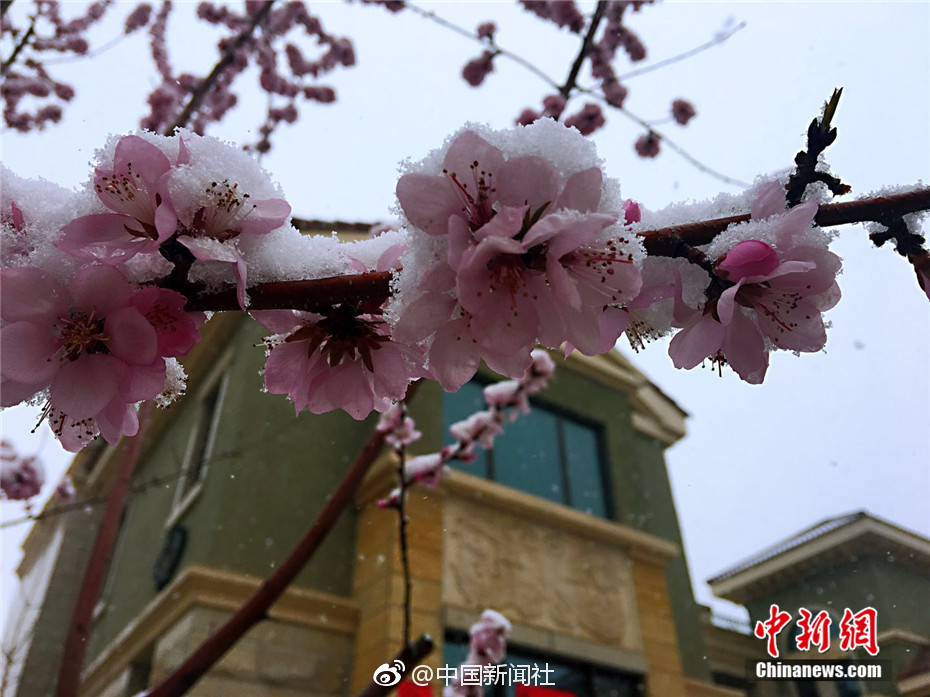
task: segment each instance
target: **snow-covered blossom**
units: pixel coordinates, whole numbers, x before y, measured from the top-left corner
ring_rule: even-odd
[[[175,233],[177,220],[167,188],[168,180],[172,166],[168,158],[158,147],[138,136],[131,135],[120,139],[116,147],[112,166],[97,167],[94,179],[94,188],[100,200],[111,212],[81,216],[65,226],[57,246],[63,250],[78,257],[120,264],[138,253],[156,253],[159,244]]]
[[[400,403],[395,403],[383,413],[379,420],[377,427],[378,431],[386,434],[385,441],[395,449],[406,448],[421,438],[422,434],[416,427],[414,420],[406,414]]]
[[[198,327],[204,316],[183,311],[185,299],[174,291],[152,288],[137,291],[118,270],[106,265],[83,266],[66,285],[37,268],[25,267],[1,270],[0,318],[5,322],[0,332],[4,360],[0,369],[2,380],[2,406],[11,406],[48,391],[45,415],[64,448],[76,452],[99,432],[109,443],[116,443],[121,435],[134,435],[138,426],[134,403],[155,398],[163,389],[166,377],[165,356],[183,356],[199,339]]]
[[[63,227],[57,247],[73,255],[118,265],[141,253],[153,255],[175,240],[200,262],[219,262],[231,265],[241,307],[245,307],[247,257],[236,243],[240,235],[265,235],[285,225],[291,210],[261,169],[249,156],[218,140],[184,132],[169,138],[147,134],[126,136],[118,139],[112,152],[112,165],[108,161],[109,147],[98,154],[104,163],[95,170],[94,189],[100,201],[110,212],[80,216]],[[215,276],[198,268],[199,277],[215,282]],[[235,172],[237,180],[228,179],[227,172]]]
[[[696,309],[686,306],[681,297],[680,277],[676,294],[676,318],[684,327],[672,340],[668,350],[677,368],[693,368],[706,359],[729,364],[745,381],[761,384],[768,366],[768,351],[773,348],[802,352],[817,352],[826,344],[826,333],[822,313],[835,305],[841,295],[835,279],[841,265],[839,257],[816,243],[818,237],[809,234],[818,205],[811,200],[785,212],[784,188],[777,181],[759,187],[753,205],[752,222],[746,225],[749,238],[740,240],[716,261],[714,269],[717,278],[703,307]],[[767,236],[767,242],[750,235]]]
[[[429,343],[430,369],[446,390],[456,390],[473,375],[481,358],[496,372],[519,378],[529,365],[531,348],[538,342],[553,348],[567,341],[588,355],[609,350],[627,324],[622,305],[639,291],[640,279],[635,263],[640,253],[638,243],[623,236],[618,226],[620,202],[613,182],[605,182],[592,146],[575,132],[547,119],[527,127],[499,133],[468,127],[452,140],[439,163],[435,155],[399,179],[397,192],[400,208],[415,232],[411,237],[412,256],[429,268],[414,279],[398,282],[408,298],[393,307],[395,334],[406,341]]]
[[[463,665],[476,666],[482,666],[498,664],[503,662],[506,655],[507,644],[512,628],[511,624],[504,615],[494,610],[485,609],[478,622],[469,629],[470,636],[469,651]],[[456,680],[453,684],[445,687],[443,693],[443,697],[479,697],[484,694],[481,685],[462,685],[460,680]]]
[[[390,339],[387,325],[380,316],[346,305],[339,305],[322,314],[286,310],[254,312],[253,317],[262,325],[276,333],[266,341],[270,349],[264,372],[266,390],[273,394],[287,394],[298,413],[305,408],[316,414],[342,409],[360,421],[373,411],[385,412],[395,400],[404,398],[410,378],[419,376],[416,367],[421,359],[417,352]]]

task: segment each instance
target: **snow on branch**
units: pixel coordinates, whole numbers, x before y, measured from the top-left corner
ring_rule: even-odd
[[[609,351],[625,332],[636,347],[655,336],[674,334],[669,353],[677,367],[690,368],[706,360],[731,367],[747,382],[763,381],[770,351],[815,352],[827,341],[823,315],[840,297],[835,278],[841,266],[822,227],[866,220],[877,245],[893,238],[896,249],[912,262],[925,289],[927,257],[919,221],[930,206],[930,190],[918,187],[881,193],[866,200],[825,204],[813,197],[791,207],[785,197],[793,182],[760,180],[742,195],[722,195],[709,203],[652,212],[621,196],[619,182],[605,177],[593,143],[568,126],[544,118],[529,126],[497,131],[470,123],[419,162],[405,164],[396,187],[399,228],[353,243],[302,234],[280,189],[248,154],[227,143],[182,129],[169,137],[145,132],[112,138],[96,155],[95,170],[82,190],[68,191],[43,181],[25,181],[4,169],[0,205],[2,233],[2,405],[35,402],[65,448],[78,450],[99,434],[110,443],[137,432],[140,402],[168,403],[183,392],[185,375],[177,361],[197,343],[206,312],[246,310],[272,333],[266,341],[265,388],[316,414],[341,408],[357,419],[390,409],[416,378],[434,379],[451,392],[472,378],[481,361],[505,377],[520,379],[531,365],[536,345],[592,355]],[[822,196],[817,187],[805,187],[802,196]]]

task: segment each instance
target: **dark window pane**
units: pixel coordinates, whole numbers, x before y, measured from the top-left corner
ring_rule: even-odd
[[[514,422],[505,424],[505,433],[496,439],[494,451],[494,478],[497,482],[558,503],[567,503],[563,484],[556,416],[535,406],[529,414],[522,415]]]
[[[597,431],[590,427],[563,418],[562,423],[567,471],[569,484],[571,506],[586,513],[606,518],[607,513]]]
[[[483,396],[483,384],[473,381],[462,386],[457,393],[446,393],[443,400],[443,445],[450,444],[454,442],[448,430],[452,424],[466,419],[476,412],[486,410],[487,406]],[[457,460],[451,461],[450,466],[476,476],[489,478],[489,455],[480,445],[475,450],[477,457],[474,462],[467,464]]]

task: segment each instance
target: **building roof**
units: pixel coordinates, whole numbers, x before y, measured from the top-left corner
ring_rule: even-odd
[[[823,520],[759,552],[708,580],[716,596],[742,603],[765,591],[821,569],[835,565],[838,560],[859,554],[891,554],[906,563],[914,563],[923,568],[930,569],[930,540],[914,532],[900,527],[863,511],[856,511]]]

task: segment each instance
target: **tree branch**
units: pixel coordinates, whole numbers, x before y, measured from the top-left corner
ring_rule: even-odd
[[[831,204],[822,205],[814,219],[815,223],[823,227],[830,227],[878,220],[887,216],[899,216],[930,209],[930,188],[924,188],[905,193]],[[693,246],[707,245],[730,225],[750,220],[750,214],[739,215],[666,227],[641,233],[647,253],[663,255],[659,250],[664,246],[663,238],[676,237]]]
[[[15,62],[21,52],[28,44],[35,32],[35,26],[38,18],[37,15],[31,18],[31,22],[27,31],[16,45],[8,59],[4,61],[0,67],[0,77],[4,77]]]
[[[249,308],[253,310],[282,309],[293,309],[305,311],[317,311],[342,303],[354,303],[379,297],[388,298],[392,272],[368,272],[366,273],[311,280],[272,282],[257,285],[248,289],[250,300]],[[230,311],[239,309],[235,287],[212,293],[195,291],[189,294],[185,293],[189,299],[186,307],[187,311]]]
[[[352,500],[355,492],[383,447],[385,434],[375,430],[366,442],[349,470],[327,501],[317,518],[280,566],[268,577],[244,605],[237,610],[229,620],[195,650],[193,654],[159,684],[147,693],[147,697],[180,697],[223,657],[251,627],[267,617],[267,612],[312,557]],[[408,388],[407,398],[412,397],[416,389],[416,382]]]
[[[287,309],[318,311],[340,303],[357,303],[370,300],[385,299],[390,295],[391,272],[369,272],[358,274],[310,280],[272,282],[257,285],[247,289],[251,300],[249,308],[254,310]],[[922,188],[905,193],[831,204],[822,205],[815,218],[816,224],[826,227],[880,220],[930,209],[930,188]],[[671,226],[640,232],[647,253],[659,256],[680,256],[680,248],[668,240],[672,237],[693,247],[708,244],[731,224],[749,221],[750,215],[745,214]],[[235,311],[239,309],[235,288],[229,288],[221,291],[209,293],[195,289],[186,294],[189,299],[187,306],[188,311]]]
[[[275,0],[267,0],[261,8],[256,12],[247,28],[224,50],[224,54],[207,77],[202,80],[192,92],[189,100],[173,124],[165,130],[164,135],[171,136],[176,129],[186,126],[191,117],[201,105],[206,95],[213,87],[225,69],[233,62],[236,54],[251,37],[257,27],[268,15]]]
[[[140,429],[136,436],[129,439],[113,488],[107,498],[107,503],[88,562],[65,642],[56,691],[56,697],[76,697],[80,684],[80,677],[89,637],[92,620],[93,610],[98,600],[108,569],[110,560],[120,527],[120,522],[136,465],[138,461],[146,418],[153,404],[147,403],[140,414]]]
[[[606,0],[599,0],[595,11],[579,52],[574,61],[564,84],[559,88],[559,92],[564,99],[568,100],[571,92],[576,86],[577,77],[584,62],[590,52],[594,37],[607,9],[608,3]]]

